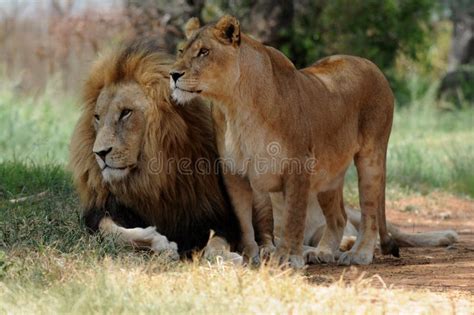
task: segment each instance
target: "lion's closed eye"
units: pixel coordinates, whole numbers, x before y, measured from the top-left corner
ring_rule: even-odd
[[[126,119],[131,116],[132,112],[133,111],[129,109],[125,109],[121,112],[119,120],[123,120]]]

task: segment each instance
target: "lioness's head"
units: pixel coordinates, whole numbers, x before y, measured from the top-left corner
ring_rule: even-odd
[[[211,98],[215,98],[222,94],[219,90],[226,89],[232,89],[239,77],[238,55],[241,37],[239,21],[235,18],[230,16],[224,16],[217,23],[200,27],[199,22],[196,18],[189,20],[185,26],[185,30],[187,41],[179,51],[176,63],[172,67],[170,74],[170,82],[173,98],[181,103],[185,103],[199,95]]]
[[[115,85],[104,87],[100,93],[95,106],[94,117],[92,122],[96,131],[96,137],[93,147],[93,151],[96,160],[100,168],[105,181],[112,181],[121,179],[128,175],[131,170],[137,166],[139,156],[143,141],[146,123],[145,114],[146,110],[150,106],[146,96],[140,86],[135,82],[127,82]]]

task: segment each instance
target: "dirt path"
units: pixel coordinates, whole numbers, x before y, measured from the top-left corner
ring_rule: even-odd
[[[391,286],[396,288],[425,289],[450,293],[454,295],[473,295],[474,291],[474,201],[439,193],[434,193],[428,196],[412,197],[388,204],[387,215],[390,221],[395,223],[408,232],[418,232],[443,229],[454,229],[460,234],[459,242],[452,246],[441,248],[401,248],[401,258],[385,257],[377,254],[373,265],[353,267],[325,266],[311,266],[308,270],[316,283],[328,283],[339,279],[350,280],[356,279],[365,273],[364,279],[378,274],[381,278],[379,285]]]

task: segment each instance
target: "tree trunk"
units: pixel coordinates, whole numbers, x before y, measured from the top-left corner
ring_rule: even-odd
[[[134,36],[152,36],[156,38],[161,46],[168,52],[174,54],[176,51],[176,47],[179,41],[184,39],[183,27],[187,20],[192,17],[197,17],[201,19],[201,12],[205,4],[205,0],[176,0],[172,1],[162,0],[125,0],[126,13],[134,31]]]

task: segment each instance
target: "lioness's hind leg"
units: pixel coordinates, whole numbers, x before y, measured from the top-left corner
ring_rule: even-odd
[[[379,224],[378,217],[380,213],[385,213],[385,161],[386,155],[384,150],[365,149],[355,155],[355,163],[359,179],[359,192],[361,211],[361,223],[359,233],[355,243],[351,250],[341,254],[339,261],[340,264],[369,264],[372,262],[377,239]],[[380,240],[386,244],[392,240],[385,229],[384,238]],[[384,214],[382,219],[385,220]]]
[[[318,194],[318,200],[325,217],[326,223],[321,240],[314,251],[305,251],[305,258],[308,263],[335,263],[335,258],[338,254],[339,247],[342,239],[347,218],[344,208],[343,201],[343,183],[341,183],[340,187],[334,190],[323,192]]]

